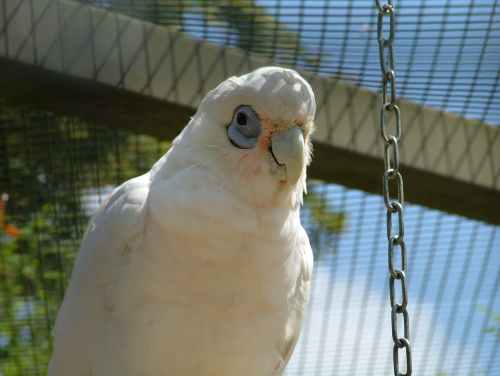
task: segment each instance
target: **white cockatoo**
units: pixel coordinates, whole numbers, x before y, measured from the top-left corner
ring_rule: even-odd
[[[228,78],[205,96],[193,118],[173,143],[170,149],[146,174],[127,181],[115,190],[94,216],[83,239],[72,277],[56,321],[54,351],[49,367],[49,376],[254,376],[281,375],[297,341],[309,293],[313,259],[308,237],[300,222],[299,211],[306,185],[306,170],[311,154],[311,135],[316,106],[313,92],[309,84],[295,71],[278,67],[264,67],[243,76]]]

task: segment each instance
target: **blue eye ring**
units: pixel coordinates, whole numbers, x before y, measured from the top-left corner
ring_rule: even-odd
[[[232,145],[241,149],[250,149],[255,147],[262,130],[261,122],[257,113],[248,105],[241,105],[236,108],[231,121],[227,128],[227,132],[228,138]]]

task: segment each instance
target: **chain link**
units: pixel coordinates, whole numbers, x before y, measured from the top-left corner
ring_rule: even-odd
[[[395,8],[392,0],[387,0],[387,3],[382,5],[380,0],[375,0],[375,5],[378,12],[377,21],[377,28],[380,64],[382,76],[382,105],[380,111],[380,123],[381,135],[384,141],[384,159],[383,190],[384,203],[387,210],[388,267],[389,271],[389,285],[393,347],[394,376],[407,376],[412,375],[412,364],[409,325],[409,315],[407,310],[408,300],[408,295],[406,279],[407,265],[406,245],[404,238],[404,195],[403,178],[399,170],[399,143],[401,136],[401,115],[397,103],[395,63],[393,44],[395,37]],[[405,353],[406,373],[402,373],[399,367],[399,360],[400,352],[403,348]],[[394,117],[395,133],[391,134],[388,128],[390,116]],[[395,266],[395,253],[399,249],[401,263],[400,267]],[[401,317],[403,321],[403,337],[398,332],[398,321]],[[391,193],[391,181],[396,191]],[[389,30],[384,34],[384,26]],[[397,296],[396,291],[401,291]]]

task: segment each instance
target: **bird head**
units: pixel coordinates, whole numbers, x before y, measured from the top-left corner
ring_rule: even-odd
[[[208,93],[201,103],[187,130],[196,140],[195,147],[203,149],[204,164],[223,174],[227,187],[236,192],[244,199],[258,206],[272,206],[286,203],[296,206],[301,204],[303,194],[306,190],[306,169],[311,159],[312,146],[310,139],[313,129],[316,106],[315,99],[311,86],[296,71],[278,67],[264,67],[239,77],[230,77]]]

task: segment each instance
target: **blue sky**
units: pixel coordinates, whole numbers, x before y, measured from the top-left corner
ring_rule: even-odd
[[[438,108],[443,108],[473,118],[483,119],[497,126],[500,122],[500,105],[498,83],[498,76],[500,68],[500,15],[498,2],[488,0],[476,1],[474,7],[469,6],[473,2],[461,0],[447,1],[400,0],[393,2],[396,6],[396,69],[400,94],[408,99]],[[291,28],[299,32],[305,45],[314,50],[321,50],[325,60],[322,68],[325,73],[338,71],[356,79],[362,76],[361,85],[376,90],[379,86],[378,71],[378,49],[376,39],[376,17],[372,0],[345,1],[301,0],[256,0]],[[367,64],[365,68],[361,66],[365,57]],[[371,73],[370,68],[377,68]]]
[[[476,1],[474,7],[469,6],[471,2],[463,0],[443,1],[430,1],[401,0],[394,2],[397,6],[396,65],[398,92],[404,98],[429,106],[446,110],[495,125],[500,124],[500,90],[498,86],[500,67],[500,18],[499,5],[490,0]],[[376,14],[371,0],[344,1],[306,0],[257,0],[257,3],[267,8],[268,12],[299,34],[303,44],[310,53],[320,53],[323,61],[318,71],[322,74],[338,76],[372,90],[380,89],[380,75],[378,69],[378,50],[376,36]],[[233,31],[226,35],[225,28],[207,27],[201,21],[196,23],[196,17],[191,13],[187,31],[217,43],[234,42],[238,35]]]
[[[410,315],[414,362],[417,374],[437,375],[439,371],[446,371],[450,375],[470,375],[471,368],[478,375],[497,375],[500,371],[500,362],[496,360],[487,368],[499,346],[492,334],[484,335],[482,330],[492,324],[480,309],[484,306],[500,311],[498,295],[500,228],[414,205],[407,205],[406,228],[409,260]],[[307,344],[299,346],[287,375],[331,375],[333,370],[335,375],[386,375],[390,373],[391,342],[387,290],[387,264],[384,208],[380,197],[330,184],[323,191],[332,207],[348,212],[348,227],[337,238],[323,234],[318,241],[306,209],[304,213],[304,221],[315,247],[322,255],[316,264],[311,310],[302,340]]]

